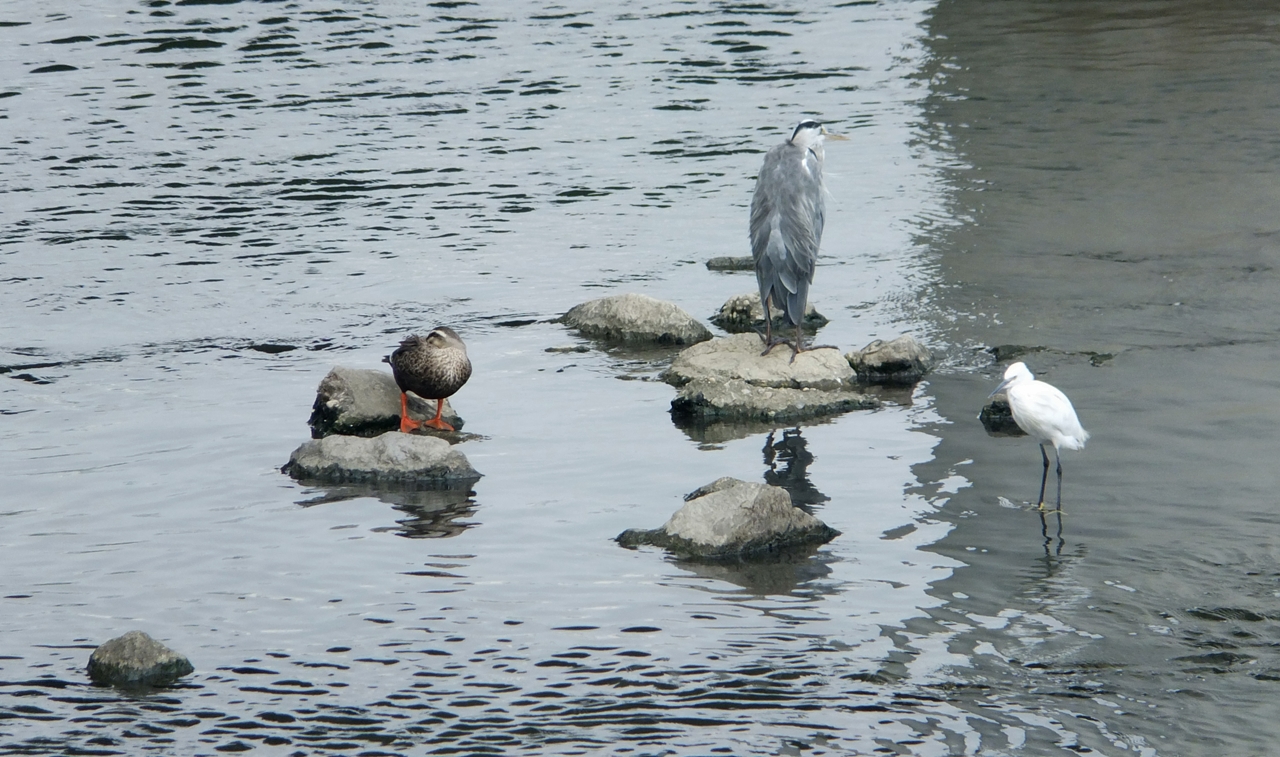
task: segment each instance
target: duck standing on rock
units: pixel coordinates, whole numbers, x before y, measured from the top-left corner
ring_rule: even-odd
[[[831,134],[817,121],[804,120],[797,125],[790,138],[767,153],[758,175],[750,211],[749,234],[765,319],[765,354],[784,340],[773,341],[771,305],[779,308],[796,331],[792,359],[804,349],[802,324],[810,286],[813,280],[824,223],[825,205],[823,179],[824,139],[845,140],[843,136]]]
[[[464,343],[453,329],[441,326],[434,329],[425,337],[412,335],[403,340],[398,348],[383,360],[391,365],[396,383],[401,391],[401,416],[400,431],[406,433],[423,426],[453,432],[453,427],[441,418],[444,399],[456,393],[470,377],[472,368]],[[437,400],[436,417],[425,421],[416,421],[409,418],[407,396],[410,391],[422,398]]]

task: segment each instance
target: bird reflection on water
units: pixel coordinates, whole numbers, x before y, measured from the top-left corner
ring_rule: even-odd
[[[791,495],[792,504],[813,515],[813,506],[828,502],[830,498],[814,487],[807,474],[807,467],[816,459],[807,449],[807,442],[797,427],[783,431],[781,440],[775,442],[774,430],[768,433],[763,450],[764,462],[767,467],[764,476],[765,483],[783,488]]]

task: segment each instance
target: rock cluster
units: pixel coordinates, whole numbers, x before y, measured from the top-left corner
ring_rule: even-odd
[[[567,326],[578,330],[584,336],[629,345],[688,345],[711,339],[711,333],[705,326],[676,305],[641,294],[628,293],[589,301],[573,307],[559,320]]]
[[[95,649],[88,662],[87,671],[93,683],[129,688],[165,686],[194,671],[194,667],[186,657],[175,652],[142,631],[134,630],[104,643]]]
[[[310,419],[313,440],[296,448],[280,471],[308,484],[358,484],[372,490],[385,486],[394,489],[449,489],[463,487],[481,478],[463,454],[430,430],[408,434],[399,432],[400,392],[390,372],[335,366],[320,383]],[[434,417],[435,403],[409,394],[409,410],[412,417],[423,419]],[[464,423],[446,400],[442,418],[459,430]]]
[[[783,488],[725,477],[697,490],[686,497],[686,504],[659,528],[650,530],[630,529],[617,536],[618,543],[626,547],[649,545],[665,548],[681,559],[711,561],[768,559],[810,550],[833,539],[839,532],[793,505],[789,493]]]

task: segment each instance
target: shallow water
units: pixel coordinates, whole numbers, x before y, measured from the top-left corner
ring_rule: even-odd
[[[1274,155],[1275,14],[1240,5],[1210,15],[1191,5],[944,2],[833,6],[645,4],[504,7],[475,4],[140,4],[124,11],[17,4],[0,21],[0,198],[0,453],[11,489],[0,506],[4,562],[0,630],[0,746],[15,753],[533,753],[1254,754],[1278,735],[1265,710],[1280,677],[1275,651],[1280,575],[1268,448],[1275,203],[1266,167]],[[832,320],[821,340],[848,348],[913,331],[946,359],[908,401],[801,428],[679,430],[667,415],[672,389],[654,380],[669,353],[547,352],[580,341],[550,320],[589,297],[634,290],[674,301],[701,318],[755,284],[749,274],[709,274],[704,259],[744,253],[746,209],[756,166],[802,114],[817,116],[854,139],[828,147],[828,228],[813,302]],[[485,477],[461,497],[302,488],[277,470],[302,440],[316,384],[334,363],[374,368],[405,332],[450,323],[466,338],[477,371],[454,402],[474,437],[459,445]],[[722,475],[785,482],[842,535],[808,561],[765,568],[692,567],[613,544],[617,532],[662,523],[687,492]],[[1018,506],[1034,493],[1039,455],[1027,440],[988,438],[974,419],[998,373],[983,345],[1045,346],[1025,359],[1072,396],[1095,439],[1065,460],[1067,512],[1061,535]],[[198,671],[175,690],[137,698],[89,686],[82,669],[93,646],[137,626],[190,656]]]

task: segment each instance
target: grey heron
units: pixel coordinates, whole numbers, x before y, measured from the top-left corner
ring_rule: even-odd
[[[808,291],[813,279],[824,222],[825,205],[823,179],[824,139],[842,140],[847,138],[826,132],[822,124],[806,118],[796,126],[790,138],[767,153],[759,173],[751,205],[749,233],[765,319],[765,355],[777,344],[787,340],[773,340],[771,305],[779,308],[796,330],[792,359],[805,348],[801,326],[807,303]]]

